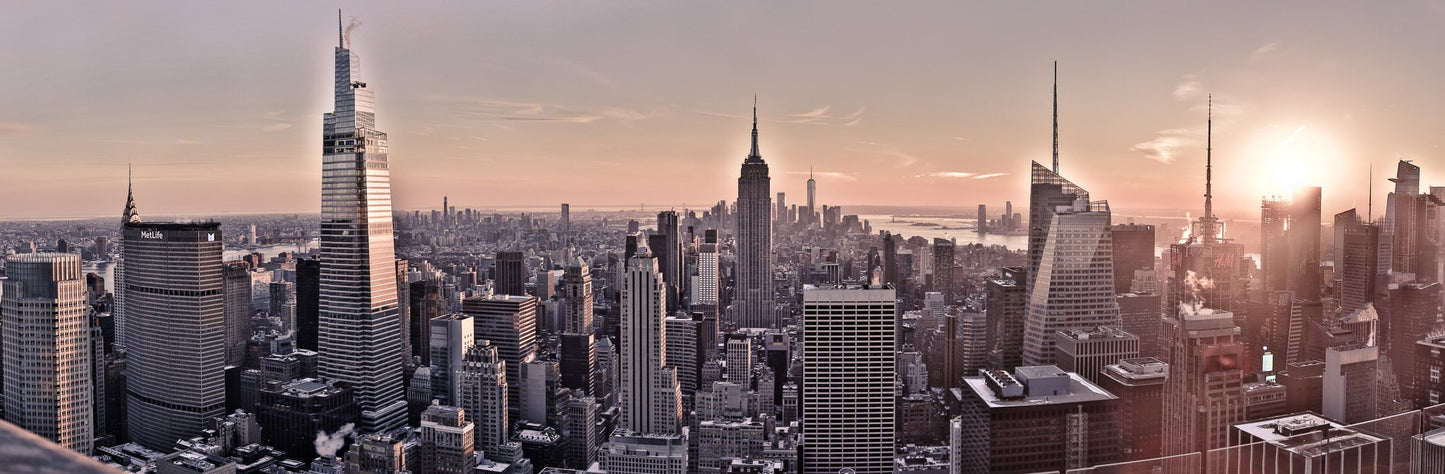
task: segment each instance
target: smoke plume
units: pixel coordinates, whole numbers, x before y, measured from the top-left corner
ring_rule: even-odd
[[[348,25],[344,29],[343,36],[348,50],[351,46],[351,34],[354,29],[362,25],[362,24],[356,17],[352,17]]]
[[[352,434],[354,427],[354,423],[347,423],[339,428],[335,433],[328,436],[324,430],[318,430],[317,436],[314,443],[318,456],[331,458],[335,457],[336,454],[344,445],[346,437]]]

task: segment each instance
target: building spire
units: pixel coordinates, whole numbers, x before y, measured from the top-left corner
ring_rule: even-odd
[[[809,179],[811,182],[814,178],[813,177],[813,165],[810,164],[810,175]]]
[[[133,177],[132,164],[128,162],[127,191],[127,197],[125,206],[122,217],[122,224],[133,223],[140,223],[141,219],[135,204],[133,193]]]
[[[1058,104],[1057,81],[1057,61],[1054,61],[1053,101],[1053,115],[1052,130],[1053,132],[1052,169],[1055,174],[1059,174],[1059,148],[1058,125]]]
[[[340,8],[338,8],[338,47],[343,49],[346,47],[344,39],[344,31],[342,23],[342,12]]]
[[[1205,217],[1212,219],[1214,216],[1212,212],[1212,93],[1208,97],[1206,145],[1206,173],[1205,212]]]
[[[757,112],[757,97],[755,93],[753,112],[753,125],[751,135],[751,150],[749,155],[747,161],[761,161],[758,143]]]

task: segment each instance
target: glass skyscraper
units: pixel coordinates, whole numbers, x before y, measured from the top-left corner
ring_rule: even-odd
[[[374,94],[359,78],[359,60],[344,39],[335,50],[335,111],[324,115],[322,206],[320,250],[320,309],[318,335],[319,372],[324,378],[351,383],[362,410],[362,429],[373,433],[402,426],[406,420],[406,405],[402,383],[403,359],[394,252],[386,134],[375,128]]]

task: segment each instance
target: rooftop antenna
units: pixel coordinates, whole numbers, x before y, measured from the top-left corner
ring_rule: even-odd
[[[339,48],[345,48],[344,34],[342,20],[342,12],[340,8],[338,8],[338,42]]]
[[[1212,94],[1209,94],[1208,100],[1206,147],[1206,192],[1204,196],[1206,198],[1205,205],[1205,217],[1212,219],[1214,216],[1212,212]]]
[[[1052,155],[1053,173],[1059,174],[1059,153],[1058,130],[1058,115],[1057,72],[1057,61],[1054,61],[1053,101],[1053,120],[1052,124],[1053,136],[1053,146]]]
[[[1373,215],[1372,211],[1373,201],[1373,167],[1371,161],[1368,165],[1369,170],[1368,175],[1369,177],[1367,187],[1368,192],[1367,201],[1367,222],[1373,222]]]

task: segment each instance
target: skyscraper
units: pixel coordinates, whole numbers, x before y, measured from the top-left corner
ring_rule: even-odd
[[[579,389],[590,395],[595,394],[596,360],[593,314],[593,296],[591,275],[588,265],[579,257],[566,270],[563,277],[564,317],[564,332],[561,336],[560,372],[562,385],[570,388]]]
[[[1226,446],[1231,426],[1244,421],[1245,411],[1242,362],[1245,347],[1237,340],[1240,332],[1230,312],[1191,307],[1180,311],[1176,316],[1165,320],[1165,343],[1162,348],[1165,352],[1170,373],[1165,385],[1163,426],[1169,427],[1163,433],[1163,454],[1167,456],[1205,451]]]
[[[537,337],[537,298],[528,296],[497,295],[489,298],[481,296],[465,299],[462,304],[462,311],[471,316],[475,325],[475,337],[476,341],[489,340],[496,348],[501,360],[506,362],[506,374],[510,402],[508,409],[515,419],[521,415],[521,366],[536,359],[538,350]]]
[[[128,428],[130,439],[150,449],[169,450],[176,440],[192,437],[210,420],[224,414],[226,397],[224,370],[226,361],[222,251],[222,236],[217,223],[184,224],[180,223],[127,223],[124,229],[123,244],[127,269],[124,287],[117,290],[125,293],[128,323],[126,369]]]
[[[934,270],[933,283],[933,290],[942,294],[945,303],[953,302],[955,285],[954,278],[954,263],[955,243],[951,240],[939,238],[935,238],[933,242],[933,266]]]
[[[429,321],[430,328],[429,341],[432,399],[445,405],[454,406],[458,403],[459,374],[466,351],[474,345],[475,337],[475,326],[471,316],[464,314],[450,314],[435,318]]]
[[[669,367],[666,355],[665,286],[655,260],[647,247],[639,247],[637,254],[630,261],[621,294],[620,370],[621,374],[619,402],[621,409],[621,422],[618,428],[640,433],[676,434],[682,431],[681,398],[675,368]]]
[[[458,406],[463,409],[467,420],[475,424],[475,449],[490,456],[496,454],[496,449],[509,440],[509,410],[508,385],[506,373],[509,369],[508,364],[501,359],[495,346],[485,339],[480,339],[467,350],[462,364],[458,369]]]
[[[658,213],[657,221],[657,235],[661,237],[661,246],[651,246],[653,253],[657,258],[659,267],[667,285],[667,294],[668,300],[667,309],[670,314],[680,308],[681,295],[680,291],[683,287],[683,271],[684,265],[681,239],[677,212],[669,210]]]
[[[895,391],[896,363],[895,347],[896,293],[891,287],[837,288],[804,288],[802,416],[804,440],[798,472],[806,474],[836,474],[846,469],[859,474],[892,474],[895,443]]]
[[[1029,210],[1029,229],[1028,252],[1029,264],[1026,275],[1027,280],[1026,293],[1032,294],[1032,287],[1038,274],[1054,213],[1061,206],[1072,206],[1075,201],[1089,199],[1089,193],[1061,176],[1034,161],[1031,166],[1031,190]]]
[[[343,37],[335,49],[334,111],[323,116],[323,165],[318,346],[320,376],[352,384],[356,400],[363,410],[361,429],[370,433],[403,426],[407,418],[403,387],[402,347],[392,226],[391,197],[386,134],[376,128],[374,93],[360,78],[360,62]]]
[[[1114,289],[1115,294],[1130,293],[1136,270],[1153,270],[1155,254],[1155,229],[1153,225],[1130,224],[1121,224],[1110,227],[1113,247]]]
[[[989,353],[989,367],[996,369],[1010,370],[1021,365],[1027,294],[1024,269],[1015,267],[1006,267],[1001,269],[1001,275],[988,278],[986,282],[986,311],[988,322],[987,345]]]
[[[79,254],[43,253],[9,255],[6,260],[8,278],[3,285],[3,299],[0,303],[0,345],[3,349],[4,414],[7,421],[69,449],[90,455],[96,433],[92,408],[94,401],[93,378],[94,365],[85,282]]]
[[[239,367],[244,364],[246,346],[250,337],[251,295],[250,265],[243,261],[224,262],[224,282],[225,360],[226,367]]]
[[[497,252],[495,263],[494,278],[495,284],[494,293],[499,295],[526,296],[525,288],[526,276],[523,253],[517,251]]]
[[[807,189],[807,212],[808,210],[807,224],[810,226],[817,224],[816,220],[817,211],[815,198],[816,192],[816,181],[814,180],[812,167],[810,165],[809,178],[806,183]]]
[[[1069,208],[1060,208],[1053,214],[1046,243],[1041,252],[1039,266],[1027,300],[1027,316],[1025,320],[1022,359],[1024,365],[1050,365],[1054,363],[1056,331],[1103,326],[1119,326],[1121,322],[1117,302],[1114,295],[1110,225],[1110,212],[1106,202],[1089,203],[1080,199]]]
[[[320,275],[320,260],[316,258],[299,258],[296,262],[296,320],[297,334],[296,338],[297,348],[314,351],[318,350]]]
[[[772,255],[770,179],[768,175],[768,167],[759,154],[756,108],[755,104],[751,150],[744,162],[738,182],[737,215],[737,260],[734,304],[737,308],[738,319],[734,327],[745,328],[776,328],[780,325],[774,312],[774,296],[772,286]]]

